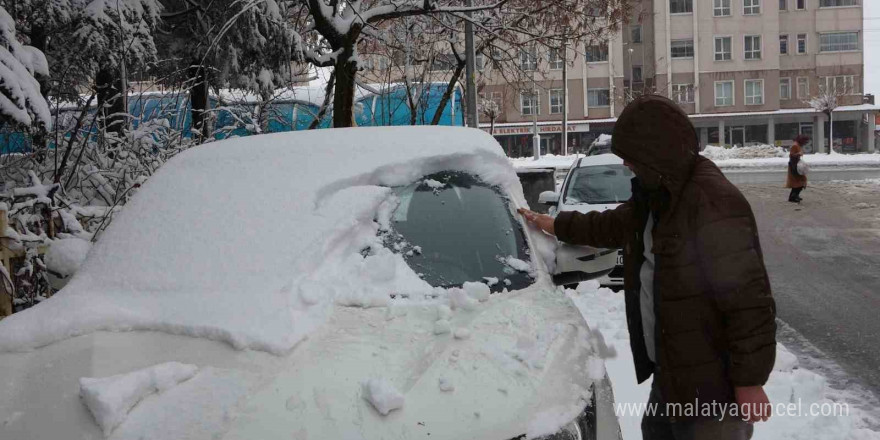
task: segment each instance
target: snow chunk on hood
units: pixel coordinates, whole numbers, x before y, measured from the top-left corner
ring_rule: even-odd
[[[81,395],[84,403],[89,409],[106,436],[124,421],[128,414],[142,399],[151,394],[165,391],[194,376],[198,369],[195,365],[183,364],[175,362],[169,362],[128,373],[102,378],[80,378]]]
[[[473,129],[442,127],[383,127],[291,132],[232,139],[192,148],[172,159],[147,181],[96,244],[81,268],[64,289],[39,305],[0,321],[0,352],[28,350],[67,338],[100,330],[150,330],[225,341],[237,348],[251,348],[284,355],[325,321],[335,306],[386,306],[390,292],[429,292],[429,286],[398,256],[381,247],[378,218],[387,222],[388,212],[394,205],[389,187],[406,185],[443,170],[466,171],[512,196],[514,208],[525,204],[518,178],[500,146],[488,133]]]
[[[364,398],[378,411],[383,415],[387,415],[392,411],[403,407],[405,400],[404,396],[391,384],[387,380],[379,378],[380,379],[370,379],[362,384]]]

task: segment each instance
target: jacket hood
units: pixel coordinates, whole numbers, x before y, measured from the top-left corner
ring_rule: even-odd
[[[698,138],[695,129],[687,116],[678,105],[669,99],[658,95],[647,95],[638,98],[626,107],[616,122],[612,139],[612,152],[629,162],[659,175],[661,182],[672,194],[676,194],[691,173],[699,153]]]

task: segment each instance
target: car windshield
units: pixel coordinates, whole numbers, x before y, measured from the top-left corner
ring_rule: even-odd
[[[607,165],[597,165],[580,167],[574,170],[566,190],[564,204],[600,204],[623,203],[631,197],[631,181],[633,174],[628,168],[621,164],[611,164]]]
[[[383,236],[386,246],[402,254],[410,266],[427,282],[433,286],[444,287],[460,286],[466,282],[486,282],[496,293],[506,288],[513,290],[528,286],[534,281],[527,271],[528,251],[526,241],[520,226],[511,214],[507,199],[498,188],[489,185],[467,173],[447,171],[430,175],[411,185],[394,189],[400,201],[391,218],[391,231]]]

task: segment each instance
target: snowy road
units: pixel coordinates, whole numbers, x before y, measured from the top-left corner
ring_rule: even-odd
[[[780,183],[755,185],[745,184],[738,185],[751,203],[757,218],[766,262],[778,307],[778,318],[784,322],[779,339],[790,348],[815,358],[818,369],[824,364],[831,386],[857,391],[861,386],[873,391],[873,401],[880,395],[880,350],[876,347],[880,337],[880,320],[876,317],[880,306],[880,179],[869,182],[823,182],[812,185],[803,193],[804,203],[796,205],[787,202],[787,191]],[[836,371],[839,364],[843,371]]]

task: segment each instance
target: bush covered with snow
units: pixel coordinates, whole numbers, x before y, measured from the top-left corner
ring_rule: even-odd
[[[16,311],[27,308],[53,294],[45,270],[50,270],[63,277],[73,275],[88,251],[88,243],[95,241],[142,184],[168,160],[195,143],[160,120],[138,125],[136,129],[124,131],[122,135],[107,133],[95,135],[80,127],[80,137],[60,141],[58,148],[0,155],[0,201],[7,209],[8,229],[2,234],[9,239],[9,248],[25,254],[25,262],[8,281],[16,281],[14,297]],[[61,124],[74,123],[58,118]],[[51,250],[57,242],[62,248]]]

